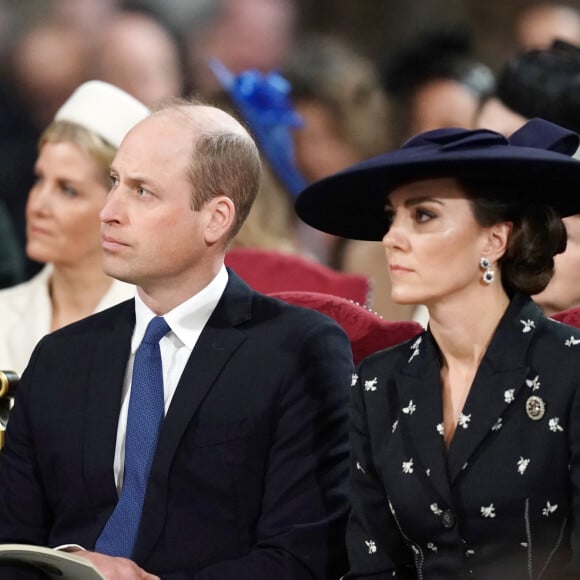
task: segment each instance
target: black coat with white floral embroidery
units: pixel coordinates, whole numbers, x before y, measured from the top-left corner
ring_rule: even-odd
[[[480,365],[448,450],[444,446],[439,350],[429,331],[400,345],[372,355],[362,362],[353,380],[353,398],[351,424],[352,465],[351,488],[352,511],[347,534],[350,563],[348,578],[451,580],[464,577],[479,580],[560,580],[580,577],[580,485],[580,331],[546,318],[529,298],[517,295],[511,302]]]

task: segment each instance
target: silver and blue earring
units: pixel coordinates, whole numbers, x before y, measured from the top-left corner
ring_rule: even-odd
[[[480,268],[484,271],[482,277],[484,283],[488,285],[492,283],[494,279],[495,275],[494,271],[491,267],[491,262],[487,258],[483,257],[480,260]]]

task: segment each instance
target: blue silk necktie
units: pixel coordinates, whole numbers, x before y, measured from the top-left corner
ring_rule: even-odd
[[[162,366],[159,342],[170,329],[163,317],[154,317],[149,324],[144,337],[135,355],[128,412],[125,450],[124,481],[118,502],[96,543],[95,551],[114,556],[131,557],[138,532],[146,488],[160,427],[164,416],[164,398]]]

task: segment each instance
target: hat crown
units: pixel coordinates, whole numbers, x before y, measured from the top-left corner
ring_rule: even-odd
[[[126,133],[135,125],[147,117],[150,112],[148,108],[134,97],[114,85],[102,81],[92,80],[81,84],[57,111],[54,120],[73,123],[93,132],[115,147],[118,148]]]
[[[496,132],[485,129],[469,130],[454,128],[447,128],[431,130],[413,137],[403,145],[402,149],[435,145],[438,151],[443,152],[485,148],[491,146],[508,146],[525,147],[555,152],[571,156],[578,149],[579,139],[577,134],[538,117],[529,121],[517,131],[507,138]]]
[[[469,130],[454,128],[445,128],[432,130],[418,135],[412,138],[403,145],[402,149],[430,145],[436,145],[440,151],[449,151],[467,148],[479,148],[492,145],[508,145],[507,139],[500,134],[485,129],[475,130]]]

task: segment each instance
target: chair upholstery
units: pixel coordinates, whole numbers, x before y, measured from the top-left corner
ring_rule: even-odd
[[[411,338],[422,332],[424,328],[416,321],[387,321],[376,313],[352,301],[339,296],[317,292],[301,291],[270,292],[270,295],[276,297],[289,303],[314,309],[331,317],[343,328],[350,339],[354,363],[358,364],[362,359],[376,351],[392,346]]]
[[[332,294],[356,301],[361,304],[367,304],[370,290],[369,280],[366,276],[355,274],[347,274],[336,271],[319,263],[294,254],[262,249],[234,247],[227,252],[225,259],[225,264],[232,269],[255,290],[268,294],[273,292],[292,291],[309,291]]]
[[[565,324],[580,328],[580,307],[574,307],[554,314],[550,317],[556,320]]]

